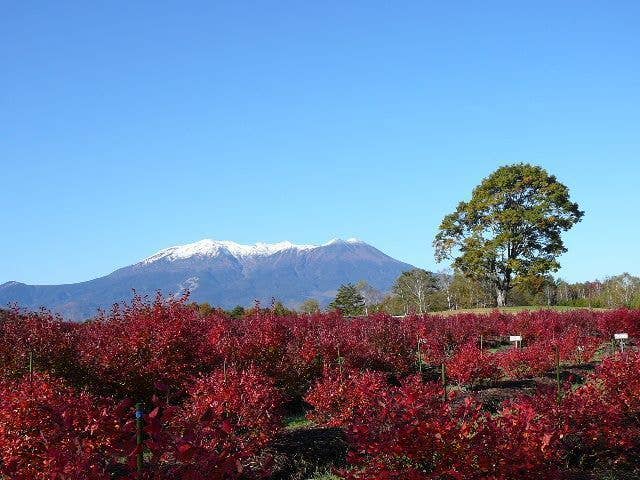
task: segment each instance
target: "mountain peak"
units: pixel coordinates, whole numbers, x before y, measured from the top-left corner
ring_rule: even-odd
[[[338,238],[334,238],[328,242],[323,245],[323,246],[327,246],[335,244],[363,244],[366,243],[356,238],[349,238],[345,240]]]
[[[137,294],[151,297],[160,291],[167,297],[189,291],[193,302],[204,302],[225,308],[232,308],[237,305],[252,305],[256,300],[267,305],[274,297],[291,307],[299,306],[305,299],[315,298],[324,306],[331,301],[340,285],[365,280],[382,292],[388,291],[401,273],[414,267],[392,258],[368,244],[353,238],[335,239],[322,245],[299,245],[288,241],[245,245],[229,241],[205,239],[192,243],[166,248],[134,265],[121,268],[103,277],[76,284],[32,286],[10,282],[0,286],[0,306],[16,303],[24,308],[37,309],[43,306],[75,320],[95,316],[96,308],[109,309],[114,303],[130,300],[130,293],[133,288]]]
[[[205,239],[189,244],[173,246],[159,251],[151,256],[144,259],[139,263],[148,264],[161,260],[173,261],[195,257],[213,257],[226,253],[238,258],[269,256],[284,251],[289,250],[306,251],[338,243],[346,243],[351,244],[364,243],[359,240],[354,238],[350,238],[346,240],[338,239],[334,239],[329,242],[322,245],[300,244],[295,244],[289,241],[284,241],[276,243],[265,243],[259,242],[252,245],[247,245],[241,244],[231,241],[221,240]]]

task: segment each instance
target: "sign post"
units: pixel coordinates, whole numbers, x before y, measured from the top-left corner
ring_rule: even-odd
[[[515,346],[515,348],[521,348],[522,336],[518,335],[512,335],[508,338],[510,342],[514,342]]]
[[[620,345],[621,353],[624,353],[624,350],[625,340],[628,340],[628,333],[617,333],[615,334],[614,335],[614,340],[618,340]]]

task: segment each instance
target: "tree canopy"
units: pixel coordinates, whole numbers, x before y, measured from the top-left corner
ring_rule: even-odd
[[[460,203],[454,212],[444,217],[434,241],[436,260],[453,259],[453,266],[472,278],[489,282],[495,287],[497,306],[505,306],[507,294],[516,281],[542,276],[559,268],[558,256],[566,251],[561,234],[580,221],[584,214],[575,203],[570,200],[568,188],[541,167],[521,163],[501,167],[486,178],[473,190],[471,201]]]
[[[315,299],[307,299],[302,303],[300,307],[300,311],[303,313],[310,314],[319,313],[321,309],[319,301]]]
[[[341,285],[334,300],[329,305],[330,308],[340,310],[343,315],[350,316],[360,315],[364,313],[365,303],[363,296],[359,292],[356,286],[350,283]]]

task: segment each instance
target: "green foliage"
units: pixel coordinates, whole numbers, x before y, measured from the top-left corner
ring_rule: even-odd
[[[341,477],[339,477],[331,473],[327,472],[325,473],[319,474],[319,476],[315,476],[311,479],[309,480],[341,480]]]
[[[504,306],[506,299],[506,294],[513,286],[513,278],[524,279],[542,276],[559,268],[557,257],[566,251],[560,234],[570,228],[584,216],[577,204],[570,201],[568,188],[540,167],[527,164],[516,164],[502,167],[483,180],[473,191],[470,202],[460,202],[455,211],[444,218],[434,241],[436,260],[453,259],[453,266],[471,278],[487,281],[495,288],[498,306]]]
[[[272,306],[271,311],[277,316],[285,316],[294,314],[296,313],[292,310],[291,310],[284,306],[284,304],[280,301],[275,301]]]
[[[306,428],[314,425],[312,421],[308,419],[304,413],[299,415],[285,417],[284,422],[285,428],[290,430],[302,428]]]
[[[454,273],[449,290],[451,299],[450,304],[450,308],[454,309],[469,308],[485,308],[494,304],[494,299],[491,290],[491,286],[485,281],[474,279],[466,276],[459,271]]]
[[[332,309],[340,310],[344,316],[351,316],[362,315],[365,310],[365,302],[363,296],[359,293],[357,288],[354,284],[349,283],[341,285],[334,300],[328,305]]]
[[[230,311],[228,313],[231,318],[233,318],[237,319],[242,318],[245,314],[245,308],[239,305],[238,305]]]
[[[320,312],[320,303],[315,299],[307,299],[302,303],[300,307],[300,312],[308,314],[312,314]]]
[[[406,307],[400,298],[396,295],[391,294],[391,295],[386,296],[380,304],[379,309],[391,315],[403,315],[407,313]]]
[[[217,309],[211,306],[209,303],[205,302],[206,303],[199,303],[201,304],[196,303],[192,304],[198,309],[199,314],[202,316],[207,316],[212,314],[216,312]]]
[[[434,273],[416,270],[411,272],[406,272],[396,280],[392,293],[384,298],[376,308],[392,315],[404,315],[412,312],[419,313],[419,301],[422,302],[423,313],[439,311],[489,307],[495,303],[489,285],[465,276],[460,272],[443,271]],[[413,290],[407,286],[421,279],[417,286],[423,285],[422,291],[426,291],[426,295],[420,300]]]
[[[612,308],[624,306],[634,308],[640,308],[640,278],[626,273],[599,280],[569,284],[562,280],[558,280],[554,283],[552,293],[554,302],[561,305],[601,308]]]

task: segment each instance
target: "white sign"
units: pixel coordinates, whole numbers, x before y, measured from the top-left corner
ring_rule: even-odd
[[[614,335],[614,339],[617,340],[624,340],[628,339],[628,333],[617,333],[615,334]]]
[[[509,337],[509,341],[512,342],[522,341],[522,336],[518,336],[520,335],[516,336],[511,336]]]

